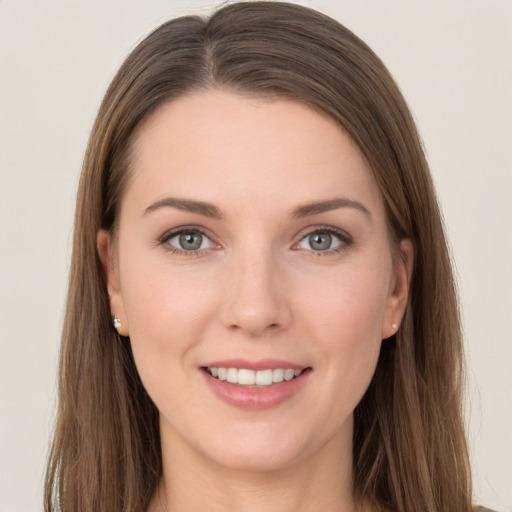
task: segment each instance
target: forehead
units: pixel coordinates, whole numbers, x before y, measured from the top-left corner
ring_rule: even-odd
[[[131,167],[133,174],[132,183],[127,194],[139,199],[143,196],[154,201],[167,195],[189,197],[212,202],[227,202],[234,206],[251,206],[278,201],[280,205],[292,207],[297,203],[329,199],[335,196],[354,196],[350,198],[372,204],[373,209],[381,208],[382,199],[368,162],[352,138],[333,120],[298,102],[285,99],[270,99],[252,98],[222,91],[208,91],[188,95],[162,105],[140,128],[133,144]]]

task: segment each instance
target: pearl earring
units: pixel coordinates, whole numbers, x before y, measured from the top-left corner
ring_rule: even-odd
[[[392,326],[395,330],[398,329],[398,325],[396,323],[392,323]]]
[[[120,335],[119,331],[122,325],[120,320],[115,314],[113,320],[113,325],[114,327],[118,332]]]

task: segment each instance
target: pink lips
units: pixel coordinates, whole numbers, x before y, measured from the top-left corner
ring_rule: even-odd
[[[239,359],[230,359],[232,360],[213,361],[202,368],[202,372],[208,386],[217,397],[229,405],[242,409],[253,410],[263,410],[279,405],[292,397],[301,390],[306,383],[311,372],[309,368],[302,365],[298,365],[287,361],[271,360],[250,361]],[[273,384],[267,387],[246,387],[220,380],[207,373],[205,367],[243,368],[257,371],[267,369],[287,368],[304,370],[299,376],[291,380]]]
[[[256,370],[284,368],[299,369],[301,370],[307,368],[306,366],[293,363],[288,361],[271,359],[267,359],[256,361],[250,361],[243,359],[230,359],[228,360],[223,360],[210,362],[204,365],[206,367],[241,368],[247,369]]]

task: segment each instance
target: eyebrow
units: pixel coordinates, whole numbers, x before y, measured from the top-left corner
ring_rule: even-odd
[[[220,209],[210,203],[201,201],[186,199],[182,199],[169,197],[156,201],[144,210],[144,215],[162,208],[174,208],[179,210],[202,215],[211,218],[218,219],[222,219],[223,215]],[[312,216],[345,207],[354,208],[362,212],[372,221],[372,214],[361,202],[345,198],[334,198],[327,200],[314,202],[299,206],[293,210],[291,216],[294,218],[302,218]]]
[[[303,218],[323,213],[337,209],[349,207],[350,208],[354,208],[364,213],[371,221],[372,219],[371,213],[361,202],[345,198],[333,198],[333,199],[317,202],[310,203],[297,207],[292,213],[292,217],[297,218]]]
[[[144,215],[145,215],[159,209],[168,207],[192,213],[196,213],[208,217],[216,219],[221,219],[223,216],[221,211],[211,203],[193,200],[181,199],[169,197],[155,202],[144,210]]]

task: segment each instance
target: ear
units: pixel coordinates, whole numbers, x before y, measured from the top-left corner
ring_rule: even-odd
[[[385,339],[395,334],[399,327],[403,317],[407,303],[414,264],[414,248],[411,239],[403,239],[400,244],[391,282],[382,328],[382,339]]]
[[[120,335],[124,336],[128,336],[128,321],[125,309],[124,304],[119,275],[119,268],[114,249],[114,245],[111,234],[105,230],[99,230],[97,237],[97,250],[105,272],[108,292],[112,317],[116,316],[120,320],[121,325],[117,330]]]

